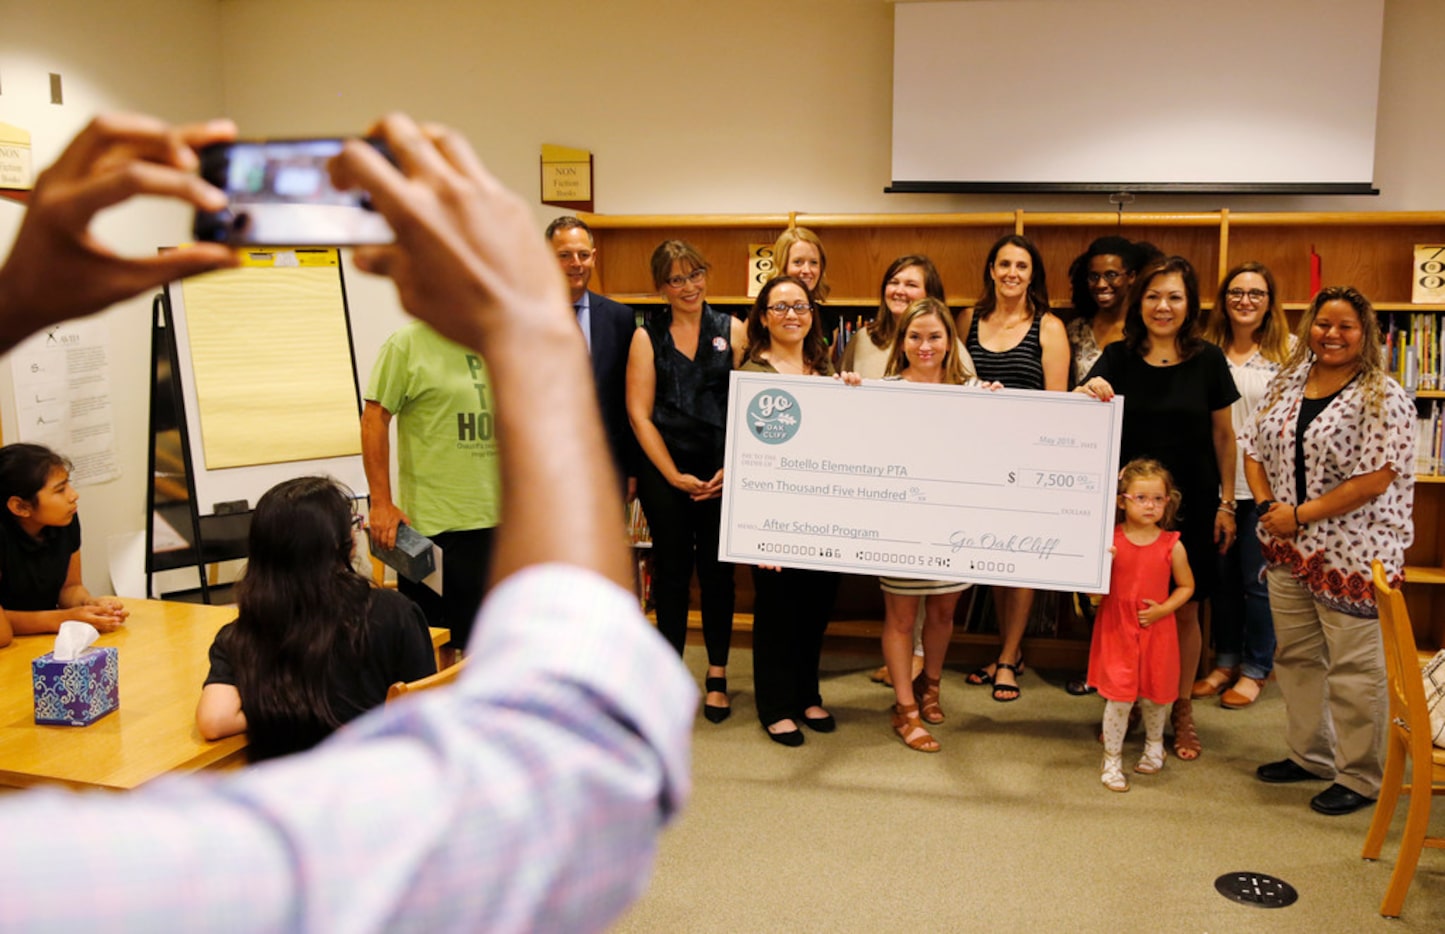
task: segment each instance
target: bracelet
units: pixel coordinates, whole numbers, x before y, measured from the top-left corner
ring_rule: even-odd
[[[1222,499],[1220,503],[1221,507],[1228,507],[1232,508],[1237,505],[1237,501],[1232,499]]]
[[[1256,508],[1259,513],[1262,514],[1268,511],[1278,501],[1271,499],[1259,501],[1256,505]]]
[[[1293,508],[1293,516],[1297,528],[1303,528],[1304,525],[1299,518],[1298,511],[1299,508],[1297,504]]]

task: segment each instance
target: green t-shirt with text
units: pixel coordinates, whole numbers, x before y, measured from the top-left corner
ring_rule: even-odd
[[[366,399],[378,403],[394,416],[397,428],[398,504],[418,532],[430,536],[439,532],[491,528],[500,522],[500,481],[489,373],[480,355],[442,336],[420,322],[412,322],[391,335],[381,349],[368,384]]]

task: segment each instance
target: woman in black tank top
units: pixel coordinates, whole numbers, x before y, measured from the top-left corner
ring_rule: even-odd
[[[981,380],[998,382],[1008,389],[1067,391],[1070,356],[1067,334],[1062,322],[1051,313],[1044,266],[1037,248],[1025,237],[1010,234],[993,243],[984,267],[982,297],[974,308],[960,313],[958,326]],[[1022,669],[1021,644],[1033,601],[1033,590],[994,586],[993,591],[1001,638],[999,660],[968,675],[972,684],[993,684],[993,700],[1007,703],[1021,696],[1017,678]]]

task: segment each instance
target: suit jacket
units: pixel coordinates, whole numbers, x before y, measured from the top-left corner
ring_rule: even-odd
[[[589,292],[591,355],[594,379],[605,432],[614,463],[623,478],[635,475],[639,450],[627,416],[625,396],[625,379],[628,354],[636,324],[633,309],[594,292]]]

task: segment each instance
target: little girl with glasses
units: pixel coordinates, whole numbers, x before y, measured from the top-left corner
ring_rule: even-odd
[[[1174,614],[1191,596],[1195,585],[1179,533],[1164,530],[1171,525],[1181,498],[1166,467],[1151,459],[1135,459],[1120,471],[1110,586],[1099,607],[1091,644],[1088,680],[1107,702],[1103,718],[1104,755],[1100,781],[1111,791],[1124,792],[1130,788],[1122,766],[1122,747],[1131,707],[1137,701],[1142,709],[1146,732],[1145,750],[1134,771],[1143,775],[1160,772],[1165,760],[1163,738],[1165,715],[1178,696],[1179,650]]]

